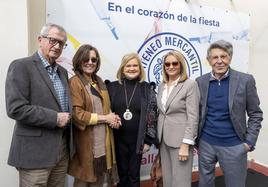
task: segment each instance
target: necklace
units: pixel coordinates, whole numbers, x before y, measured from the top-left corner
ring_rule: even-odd
[[[97,85],[95,81],[89,81],[89,84],[96,89]]]
[[[123,115],[124,119],[127,120],[131,120],[133,116],[131,111],[129,109],[131,102],[135,92],[137,85],[137,81],[133,90],[130,98],[128,102],[126,87],[125,82],[124,80],[124,86],[125,96],[126,106],[126,110]]]

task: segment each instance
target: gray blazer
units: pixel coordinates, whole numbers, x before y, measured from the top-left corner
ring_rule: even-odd
[[[255,84],[255,81],[252,75],[251,75],[236,71],[230,68],[229,90],[229,107],[230,117],[236,133],[242,141],[247,141],[254,145],[257,144],[256,143],[261,126],[262,117],[263,113],[259,106],[260,103]],[[200,105],[200,114],[199,135],[200,135],[206,119],[207,109],[207,100],[208,92],[210,77],[210,73],[208,73],[196,79],[199,87],[201,96]],[[246,116],[246,112],[248,116],[248,121]]]
[[[55,165],[57,161],[62,141],[63,129],[57,127],[57,113],[61,111],[56,92],[46,70],[43,65],[37,53],[36,52],[33,56],[13,61],[10,65],[8,70],[5,89],[6,101],[6,110],[9,117],[16,120],[13,135],[8,161],[8,164],[20,168],[33,169],[50,167]],[[69,94],[67,70],[59,66],[58,73],[60,78],[68,93]],[[66,130],[69,144],[68,145],[71,155],[73,154],[72,124],[69,124]],[[69,102],[69,108],[71,113],[71,102]]]
[[[163,140],[168,146],[176,148],[180,147],[184,138],[194,141],[196,137],[197,133],[197,127],[199,119],[199,100],[200,96],[197,84],[196,82],[188,78],[186,81],[177,84],[173,89],[168,98],[166,105],[166,110],[163,109],[163,106],[161,100],[164,86],[163,82],[159,87],[157,99],[157,103],[159,112],[159,114],[157,127],[159,143]]]

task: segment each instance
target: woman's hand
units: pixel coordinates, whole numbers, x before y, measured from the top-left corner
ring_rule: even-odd
[[[121,120],[119,116],[114,113],[110,113],[106,115],[106,121],[109,125],[111,128],[115,128],[118,129],[121,125]]]
[[[150,149],[150,145],[146,144],[144,144],[142,153],[144,154],[145,153],[149,151]]]
[[[189,154],[189,144],[182,143],[179,149],[178,159],[181,161],[185,161],[188,160]]]
[[[119,116],[113,113],[110,113],[106,115],[98,115],[98,122],[101,123],[108,123],[111,128],[116,128],[118,129],[121,125],[121,120]]]
[[[114,122],[110,124],[111,129],[112,128],[116,128],[117,129],[122,125],[121,122],[121,118],[117,115],[115,113],[115,118]]]

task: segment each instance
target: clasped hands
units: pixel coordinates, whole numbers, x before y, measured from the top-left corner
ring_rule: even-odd
[[[106,121],[109,125],[112,129],[113,128],[117,129],[122,125],[121,123],[121,119],[117,114],[113,113],[110,113],[106,115]]]

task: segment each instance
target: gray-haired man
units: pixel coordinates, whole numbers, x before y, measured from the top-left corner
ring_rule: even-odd
[[[6,82],[6,108],[8,116],[16,121],[9,155],[8,164],[17,168],[19,172],[20,184],[21,187],[38,186],[63,187],[67,170],[69,157],[73,151],[72,146],[72,127],[70,122],[71,105],[68,84],[68,78],[67,71],[63,68],[54,62],[61,54],[63,49],[66,45],[67,36],[65,30],[60,26],[52,23],[44,25],[38,38],[39,50],[32,56],[15,60],[10,64],[7,75]]]
[[[245,187],[247,167],[247,152],[253,150],[256,143],[261,126],[262,117],[263,113],[259,106],[260,102],[257,93],[253,76],[251,75],[236,71],[230,68],[233,51],[233,47],[231,43],[223,40],[219,40],[211,44],[207,51],[207,59],[212,68],[212,72],[197,78],[197,82],[199,87],[201,96],[200,105],[200,118],[198,144],[199,154],[199,187],[214,187],[215,170],[215,166],[218,161],[225,178],[225,183],[227,187]],[[248,117],[247,120],[246,113]]]

